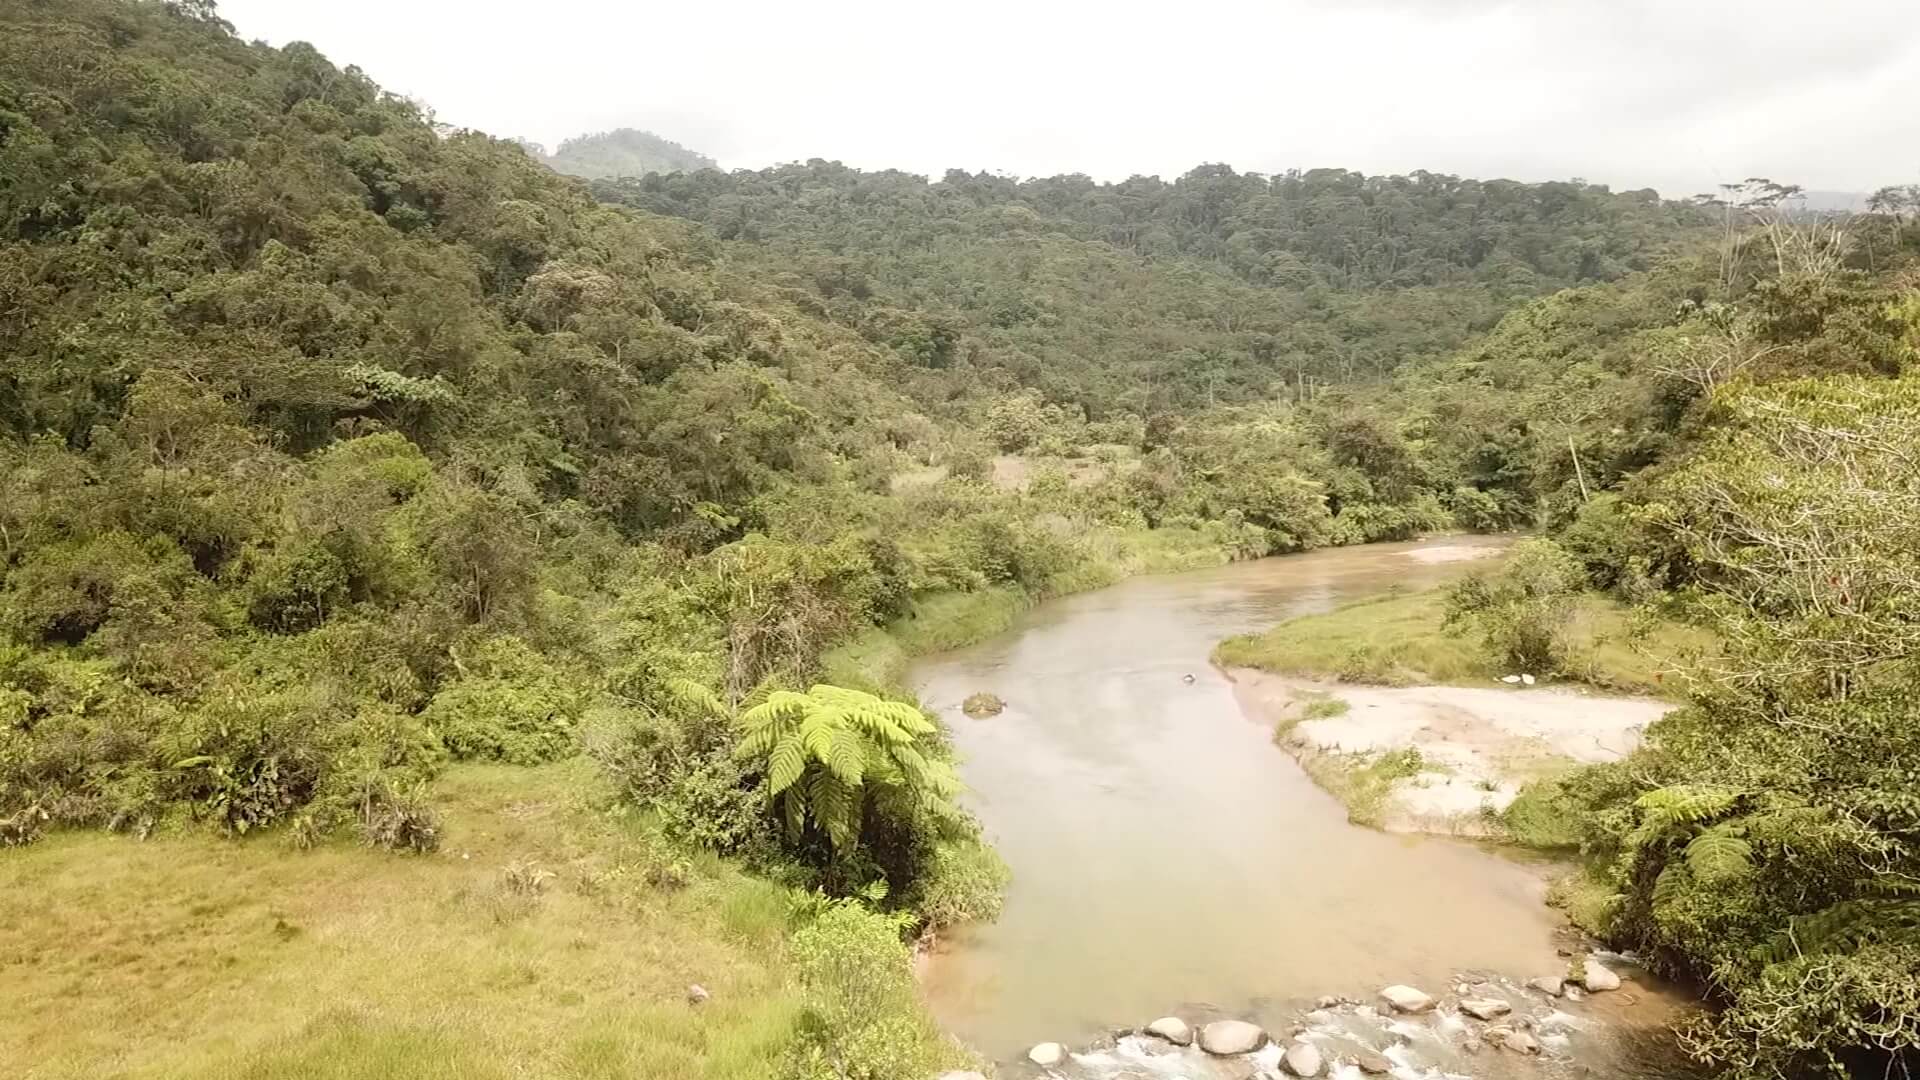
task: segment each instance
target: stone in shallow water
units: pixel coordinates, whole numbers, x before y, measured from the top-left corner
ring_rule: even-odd
[[[1505,1040],[1504,1047],[1508,1050],[1523,1054],[1538,1054],[1541,1050],[1540,1043],[1533,1035],[1525,1031],[1515,1031]]]
[[[1319,1077],[1324,1067],[1324,1061],[1318,1049],[1310,1043],[1295,1041],[1288,1046],[1283,1057],[1283,1063],[1287,1071],[1296,1077],[1307,1078]]]
[[[1392,1060],[1381,1054],[1371,1050],[1362,1050],[1355,1057],[1355,1065],[1364,1073],[1372,1075],[1382,1075],[1390,1073],[1394,1067]]]
[[[1581,981],[1586,991],[1595,992],[1617,990],[1621,984],[1620,977],[1600,963],[1598,959],[1590,956],[1585,962]]]
[[[1216,1055],[1233,1055],[1253,1052],[1266,1041],[1266,1033],[1258,1026],[1249,1022],[1234,1020],[1224,1020],[1207,1024],[1201,1028],[1199,1036],[1200,1046],[1205,1052]]]
[[[1044,1068],[1056,1066],[1066,1058],[1066,1050],[1062,1044],[1055,1042],[1048,1042],[1036,1045],[1029,1051],[1028,1058],[1035,1064]]]
[[[1145,1027],[1146,1033],[1153,1035],[1179,1046],[1189,1046],[1193,1041],[1192,1030],[1186,1022],[1178,1017],[1169,1016],[1156,1019]]]
[[[1510,1004],[1503,1000],[1487,998],[1485,999],[1464,999],[1459,1004],[1460,1010],[1482,1021],[1489,1021],[1512,1012]]]
[[[1561,997],[1565,992],[1565,981],[1561,977],[1553,976],[1545,976],[1529,979],[1526,984],[1528,987],[1550,995],[1554,997]]]
[[[1407,1013],[1418,1013],[1431,1010],[1435,1005],[1435,999],[1424,992],[1410,986],[1398,984],[1382,988],[1379,996],[1397,1011]]]

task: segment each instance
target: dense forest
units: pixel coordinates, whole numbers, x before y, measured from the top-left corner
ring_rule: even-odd
[[[866,173],[821,161],[725,175],[697,155],[614,134],[563,144],[552,170],[512,140],[435,128],[417,107],[311,48],[243,43],[206,0],[0,0],[0,842],[19,845],[60,829],[266,831],[307,847],[353,837],[405,853],[439,843],[427,787],[451,760],[528,764],[586,755],[679,846],[718,853],[822,897],[823,927],[871,916],[882,937],[993,912],[1001,871],[960,808],[942,733],[895,684],[898,657],[954,612],[987,613],[1141,572],[1455,528],[1550,530],[1597,587],[1711,625],[1729,655],[1702,660],[1694,703],[1661,724],[1640,756],[1536,791],[1613,890],[1611,937],[1702,983],[1722,1004],[1691,1036],[1703,1059],[1752,1077],[1904,1063],[1920,1036],[1920,742],[1913,731],[1916,475],[1920,224],[1897,188],[1852,222],[1786,212],[1780,187],[1753,183],[1712,207],[1595,187],[1319,170],[1265,177],[1209,164],[1173,181]],[[920,1076],[866,1017],[829,1010],[799,1038],[799,1075]]]

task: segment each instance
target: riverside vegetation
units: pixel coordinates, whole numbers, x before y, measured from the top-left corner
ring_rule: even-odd
[[[1264,178],[1209,165],[1172,182],[868,174],[825,163],[586,182],[560,177],[514,142],[452,129],[311,48],[243,43],[208,0],[0,0],[0,843],[0,979],[35,989],[0,1024],[7,1057],[44,1076],[678,1075],[914,1078],[966,1060],[918,1011],[902,942],[921,928],[993,913],[1002,873],[954,795],[943,735],[896,685],[906,655],[990,632],[1035,599],[1144,572],[1453,528],[1548,527],[1592,588],[1672,606],[1724,644],[1635,761],[1562,778],[1528,797],[1608,887],[1601,928],[1726,1004],[1690,1033],[1703,1059],[1749,1076],[1906,1063],[1920,1010],[1913,685],[1915,387],[1917,190],[1892,188],[1848,228],[1782,211],[1779,189],[1753,184],[1714,209],[1598,187],[1315,171]],[[318,984],[340,1006],[317,1020],[301,1006]],[[211,1028],[194,988],[234,1000]],[[1468,618],[1526,618],[1492,594]]]

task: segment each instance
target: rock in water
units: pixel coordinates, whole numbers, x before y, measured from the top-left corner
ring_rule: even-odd
[[[1525,984],[1529,987],[1557,998],[1565,993],[1565,980],[1555,976],[1544,976],[1531,979]]]
[[[978,692],[967,697],[963,702],[962,710],[967,716],[977,719],[998,715],[1005,707],[1004,701],[995,694],[984,692]]]
[[[1497,1025],[1486,1028],[1482,1033],[1486,1043],[1497,1047],[1505,1045],[1516,1033],[1511,1027],[1503,1025]]]
[[[1266,1033],[1258,1026],[1249,1022],[1233,1020],[1211,1022],[1202,1027],[1199,1034],[1199,1044],[1206,1053],[1217,1055],[1231,1055],[1251,1053],[1267,1041]]]
[[[696,1005],[710,1001],[711,994],[700,984],[690,984],[687,989],[686,996],[688,1003]]]
[[[1371,1075],[1384,1075],[1390,1073],[1394,1067],[1394,1063],[1384,1055],[1371,1050],[1362,1050],[1356,1055],[1354,1063],[1362,1072]]]
[[[1520,684],[1522,677],[1517,674],[1511,674],[1500,677],[1501,682],[1507,684]]]
[[[1296,1077],[1307,1078],[1318,1077],[1324,1069],[1324,1062],[1320,1051],[1310,1043],[1296,1040],[1288,1046],[1283,1056],[1282,1062],[1287,1071]]]
[[[1396,1011],[1406,1013],[1419,1013],[1428,1011],[1434,1008],[1435,1000],[1429,995],[1415,988],[1401,984],[1396,984],[1380,990],[1380,996]]]
[[[1524,673],[1520,676],[1520,680],[1523,685],[1530,686],[1535,685],[1536,681],[1535,677],[1531,674]]]
[[[1587,991],[1593,992],[1617,990],[1621,985],[1620,977],[1602,964],[1595,957],[1589,956],[1584,963],[1581,983]]]
[[[1178,1017],[1169,1016],[1157,1019],[1145,1027],[1145,1032],[1163,1039],[1178,1046],[1189,1046],[1193,1041],[1192,1030],[1186,1022]]]
[[[1050,1068],[1059,1064],[1066,1059],[1066,1051],[1063,1045],[1056,1042],[1047,1042],[1035,1046],[1029,1051],[1028,1058],[1035,1064],[1045,1068]]]
[[[1459,1004],[1460,1010],[1482,1021],[1490,1021],[1498,1017],[1506,1015],[1512,1011],[1510,1004],[1503,1000],[1487,998],[1488,999],[1464,999]]]
[[[1507,1037],[1504,1043],[1505,1049],[1522,1054],[1537,1054],[1541,1052],[1541,1046],[1537,1039],[1530,1033],[1523,1031],[1515,1031]]]

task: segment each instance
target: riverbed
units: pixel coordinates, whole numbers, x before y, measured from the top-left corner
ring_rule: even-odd
[[[1240,708],[1229,681],[1207,661],[1219,639],[1397,587],[1421,588],[1447,579],[1502,544],[1494,538],[1458,538],[1338,549],[1135,581],[1041,605],[997,638],[918,663],[911,677],[927,706],[941,713],[953,731],[970,805],[1014,873],[1001,919],[948,934],[927,962],[924,987],[946,1028],[991,1058],[1011,1061],[1042,1040],[1083,1046],[1111,1030],[1172,1012],[1253,1018],[1281,1030],[1322,995],[1368,999],[1389,982],[1443,989],[1476,972],[1522,979],[1565,969],[1543,871],[1458,840],[1390,835],[1356,826]],[[979,690],[998,694],[1007,708],[991,719],[966,718],[959,703]]]

